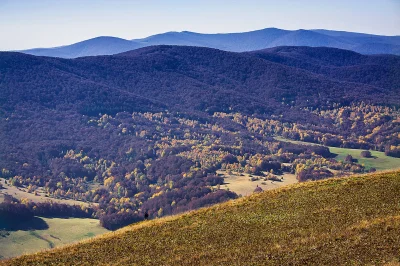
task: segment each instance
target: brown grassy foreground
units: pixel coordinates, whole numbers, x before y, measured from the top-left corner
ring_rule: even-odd
[[[61,264],[76,265],[80,264],[95,265],[109,264],[124,265],[303,265],[311,264],[318,265],[397,265],[400,259],[400,171],[299,184],[266,192],[186,214],[140,223],[86,242],[32,255],[28,255],[2,262],[6,265],[56,265]]]

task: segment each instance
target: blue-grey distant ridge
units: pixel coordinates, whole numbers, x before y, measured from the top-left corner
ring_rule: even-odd
[[[322,47],[328,47],[344,49],[354,51],[363,54],[391,54],[400,55],[400,36],[384,36],[360,33],[326,30],[322,29],[312,30],[285,30],[274,28],[267,28],[265,29],[240,33],[206,34],[185,31],[181,32],[170,32],[154,35],[146,38],[129,40],[113,37],[98,37],[73,44],[59,47],[49,48],[39,48],[20,51],[24,53],[34,55],[67,58],[74,58],[87,56],[110,55],[149,46],[158,45],[171,45],[194,46],[214,48],[227,51],[239,52],[252,51],[281,46],[299,46]]]

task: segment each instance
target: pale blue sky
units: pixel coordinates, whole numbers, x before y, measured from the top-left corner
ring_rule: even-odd
[[[229,32],[240,32],[272,27],[287,29],[313,29],[320,28],[361,32],[388,35],[400,35],[400,0],[281,0],[277,1],[263,0],[228,1],[224,0],[172,0],[166,1],[154,0],[14,0],[0,0],[0,50],[7,50],[24,49],[38,47],[50,47],[68,44],[98,36],[113,36],[129,39],[146,37],[153,34],[169,31],[181,31],[185,30],[206,33]]]

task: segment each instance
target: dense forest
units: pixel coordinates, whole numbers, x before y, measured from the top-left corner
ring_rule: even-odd
[[[220,169],[274,178],[284,172],[296,174],[299,181],[316,180],[344,174],[374,171],[349,158],[339,162],[327,147],[294,144],[276,140],[276,136],[330,146],[363,149],[366,157],[368,150],[384,151],[389,156],[400,157],[400,56],[367,56],[333,48],[284,47],[249,53],[231,53],[207,48],[160,46],[145,48],[113,56],[85,57],[71,60],[31,56],[17,53],[0,53],[0,176],[13,186],[22,187],[32,194],[40,187],[49,198],[70,199],[93,203],[90,208],[67,207],[23,201],[10,201],[0,207],[5,211],[11,203],[27,214],[68,215],[78,217],[96,216],[105,228],[114,229],[142,219],[145,211],[153,218],[197,208],[239,197],[235,193],[219,188],[225,180],[215,172]]]

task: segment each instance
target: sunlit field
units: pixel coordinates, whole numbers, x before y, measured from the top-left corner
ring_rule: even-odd
[[[40,218],[48,225],[48,229],[36,230],[1,231],[2,235],[0,238],[0,258],[7,258],[32,253],[51,248],[73,243],[85,239],[93,237],[100,234],[106,233],[108,230],[100,226],[99,221],[95,219],[90,219],[72,218],[68,219],[54,218]]]

